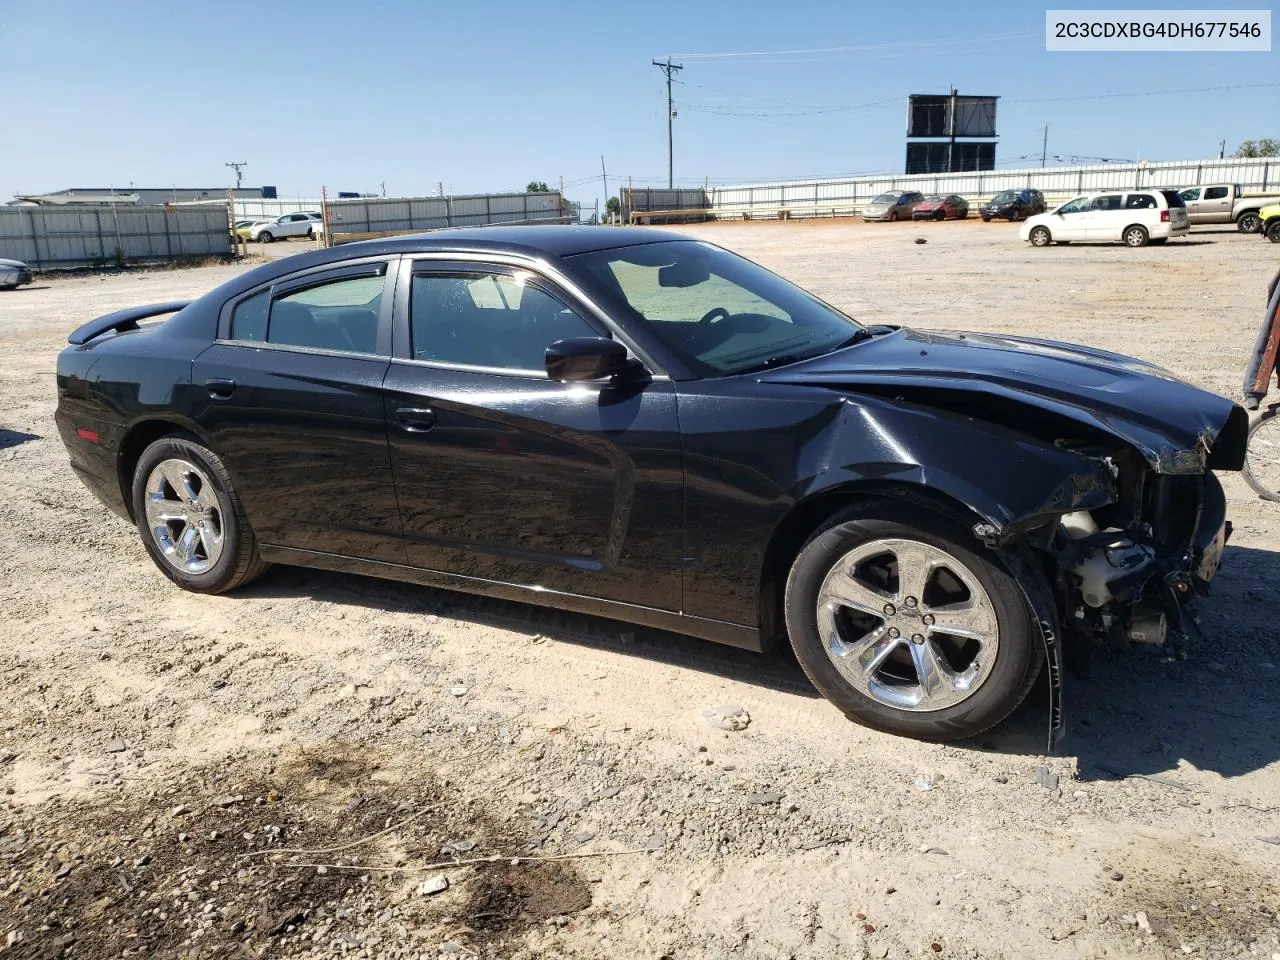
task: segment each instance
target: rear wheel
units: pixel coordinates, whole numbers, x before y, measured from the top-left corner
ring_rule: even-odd
[[[963,529],[926,510],[878,502],[837,515],[800,550],[787,583],[786,624],[798,660],[814,685],[853,721],[887,732],[938,741],[974,736],[1005,719],[1024,699],[1039,673],[1042,657],[1035,625],[1017,581]]]
[[[1049,229],[1043,226],[1036,226],[1030,232],[1028,238],[1030,243],[1036,247],[1043,247],[1047,246],[1053,241]]]
[[[1250,487],[1262,498],[1271,501],[1280,501],[1280,420],[1277,416],[1277,407],[1273,406],[1261,415],[1250,428],[1243,476]]]
[[[1267,239],[1274,243],[1280,243],[1280,217],[1269,220],[1265,228]]]
[[[1246,212],[1237,219],[1237,227],[1239,232],[1249,234],[1256,233],[1260,230],[1262,223],[1260,215],[1255,212]]]
[[[220,458],[190,435],[172,435],[153,442],[141,455],[133,476],[132,501],[136,525],[148,551],[161,572],[188,591],[219,594],[252,580],[267,568],[259,557],[255,537],[247,522],[239,498]]]
[[[1122,234],[1122,238],[1125,245],[1132,248],[1136,248],[1146,246],[1149,241],[1149,234],[1145,227],[1136,224],[1126,227]]]

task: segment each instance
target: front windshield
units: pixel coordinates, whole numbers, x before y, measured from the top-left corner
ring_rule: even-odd
[[[892,205],[897,203],[899,195],[886,193],[877,196],[870,202],[873,204],[887,204]]]
[[[1016,191],[1005,191],[997,194],[993,199],[992,203],[1005,203],[1014,201],[1017,197]]]
[[[602,250],[569,258],[612,295],[617,303],[700,374],[707,376],[727,375],[823,354],[849,341],[863,328],[847,317],[766,269],[720,248],[697,241],[666,241]]]
[[[923,202],[928,203],[944,203],[944,197],[937,195],[930,195],[925,197]]]

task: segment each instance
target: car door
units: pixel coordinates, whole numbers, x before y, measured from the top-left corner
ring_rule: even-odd
[[[1048,225],[1053,239],[1061,241],[1084,240],[1086,236],[1088,219],[1090,215],[1090,197],[1080,197],[1068,202],[1053,212],[1051,221]]]
[[[1203,221],[1229,223],[1231,219],[1232,207],[1232,190],[1227,186],[1218,185],[1205,188],[1198,205],[1198,211]]]
[[[679,611],[683,479],[675,386],[658,372],[624,382],[561,383],[547,378],[545,348],[559,339],[610,335],[610,328],[593,308],[548,277],[511,263],[427,259],[405,260],[397,290],[394,356],[386,380],[386,414],[395,484],[402,512],[407,561],[414,566],[460,575],[668,610]]]
[[[245,293],[224,306],[216,342],[192,362],[192,383],[196,398],[191,415],[229,469],[258,539],[265,544],[403,563],[400,516],[392,478],[386,431],[382,383],[390,362],[391,282],[389,266],[398,259],[382,257],[349,266],[314,268]]]
[[[1089,210],[1084,221],[1085,239],[1093,241],[1119,241],[1124,228],[1130,221],[1126,219],[1126,211],[1124,207],[1124,195],[1119,193],[1107,193],[1094,197],[1090,203]]]
[[[1203,222],[1204,215],[1201,208],[1203,188],[1190,188],[1181,191],[1179,195],[1186,206],[1189,223]]]

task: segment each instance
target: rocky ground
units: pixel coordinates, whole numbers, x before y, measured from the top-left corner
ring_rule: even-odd
[[[0,299],[0,955],[19,957],[392,957],[907,958],[1280,957],[1280,634],[1276,633],[1279,511],[1227,477],[1236,534],[1201,619],[1205,638],[1167,650],[1099,650],[1088,676],[1067,680],[1068,739],[1046,756],[1043,697],[979,741],[940,747],[853,727],[817,697],[785,653],[765,658],[605,621],[354,577],[283,568],[229,597],[185,595],[153,569],[133,529],[106,512],[71,475],[53,424],[53,359],[70,327],[117,307],[198,294],[242,267],[51,279]],[[1235,395],[1277,249],[1256,238],[1211,231],[1145,251],[1087,244],[1033,251],[1016,241],[1016,227],[975,223],[864,225],[843,221],[688,228],[764,262],[867,321],[1016,332],[1084,342],[1149,358],[1208,388]]]

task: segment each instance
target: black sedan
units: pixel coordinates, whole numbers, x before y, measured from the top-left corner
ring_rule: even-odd
[[[584,611],[761,651],[786,639],[815,685],[850,718],[883,730],[942,741],[975,734],[1008,716],[1046,667],[1056,697],[1063,643],[1115,637],[1157,643],[1186,624],[1182,606],[1208,586],[1228,533],[1223,492],[1212,471],[1242,468],[1246,412],[1140,361],[1055,342],[862,325],[761,267],[710,244],[650,229],[522,227],[448,231],[318,251],[261,266],[194,300],[116,312],[80,327],[58,359],[58,423],[74,469],[99,499],[134,524],[159,569],[186,590],[230,591],[278,562],[360,573]]]

